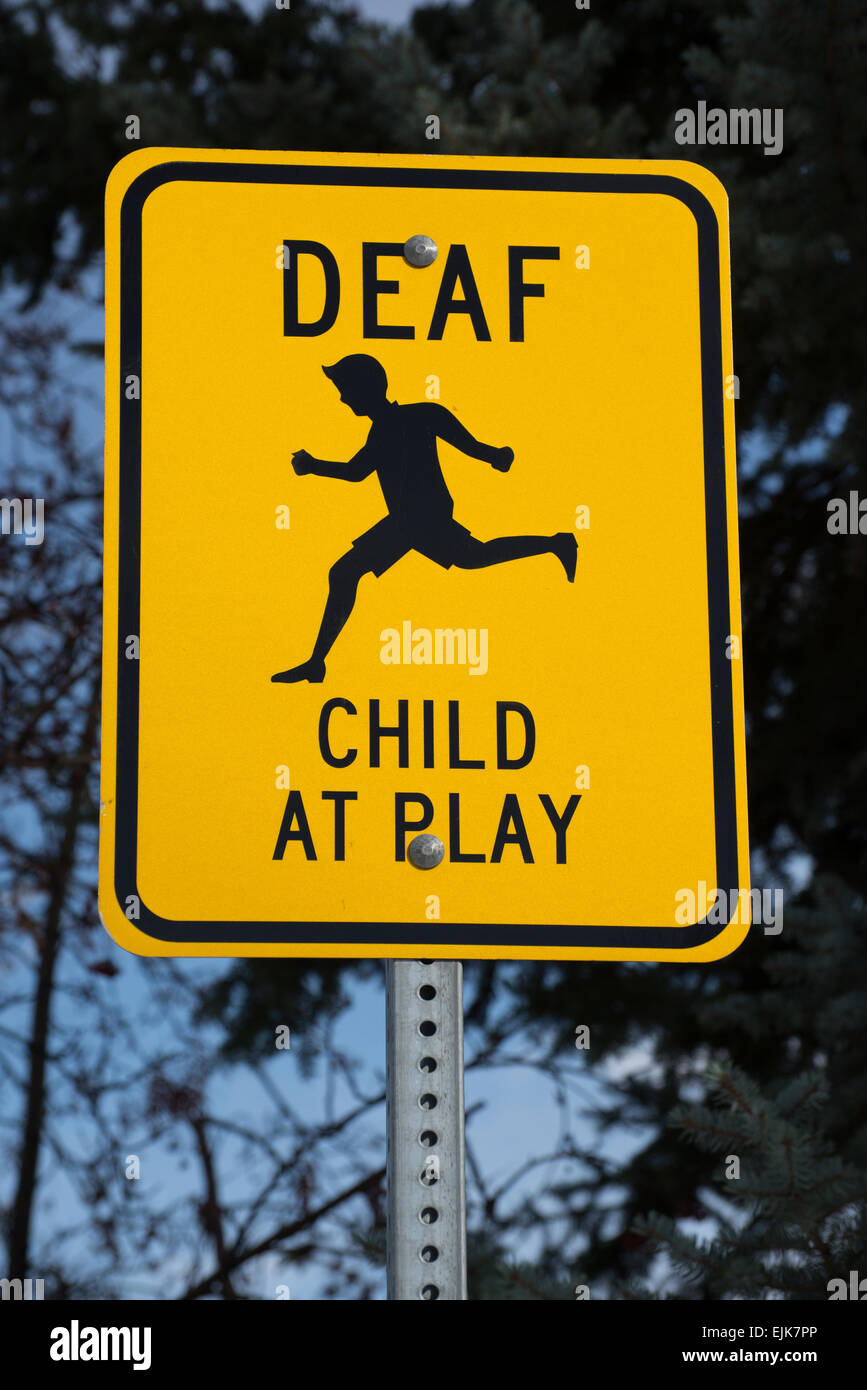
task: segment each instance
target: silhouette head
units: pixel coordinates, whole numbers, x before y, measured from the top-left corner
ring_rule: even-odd
[[[323,372],[339,390],[341,400],[357,415],[371,416],[385,403],[388,386],[386,372],[379,362],[372,356],[364,354],[352,354],[344,357],[332,366],[323,366]]]

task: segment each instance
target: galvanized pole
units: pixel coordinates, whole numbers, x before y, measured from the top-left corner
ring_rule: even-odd
[[[457,962],[399,960],[387,963],[386,1002],[387,1094],[387,1294],[388,1300],[466,1300],[466,1244],[463,1055],[462,966]]]

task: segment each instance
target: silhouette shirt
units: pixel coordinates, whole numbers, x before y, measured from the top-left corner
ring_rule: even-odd
[[[376,471],[389,512],[402,530],[412,533],[425,532],[452,519],[454,504],[442,473],[436,442],[438,436],[476,457],[491,461],[497,452],[475,440],[446,408],[434,402],[424,402],[401,405],[391,402],[372,423],[365,445],[352,461],[360,469],[356,476],[365,477]]]

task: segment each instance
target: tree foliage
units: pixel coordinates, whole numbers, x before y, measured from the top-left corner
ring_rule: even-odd
[[[537,1186],[497,1190],[483,1172],[470,1170],[473,1296],[559,1298],[581,1277],[603,1296],[657,1296],[655,1250],[662,1239],[671,1261],[667,1295],[823,1297],[828,1277],[845,1274],[863,1250],[867,1122],[864,1073],[867,776],[861,694],[867,684],[864,537],[831,535],[825,522],[831,498],[865,493],[865,187],[867,53],[864,0],[737,0],[723,9],[707,0],[625,0],[581,12],[559,0],[489,0],[420,6],[407,27],[381,31],[338,2],[296,0],[290,11],[190,0],[135,0],[122,6],[89,0],[0,0],[0,270],[8,293],[37,313],[49,292],[72,296],[101,251],[104,177],[127,149],[125,116],[139,115],[142,145],[692,158],[715,170],[730,193],[738,420],[750,814],[755,882],[788,889],[783,935],[754,931],[736,956],[710,967],[480,963],[467,968],[467,1035],[479,1065],[498,1065],[512,1039],[563,1094],[564,1142]],[[50,380],[27,398],[19,433],[33,444],[47,430],[46,496],[71,517],[61,545],[27,553],[3,548],[2,748],[10,791],[4,803],[2,937],[31,932],[35,991],[53,989],[53,951],[75,946],[93,917],[95,790],[75,769],[92,765],[97,582],[92,568],[98,487],[92,462],[72,456]],[[189,1003],[203,1026],[219,1025],[224,1063],[250,1057],[287,1010],[310,1026],[338,1018],[364,963],[234,964]],[[675,111],[697,104],[783,109],[785,147],[776,157],[755,146],[681,147],[674,142]],[[33,1188],[45,1128],[38,1072],[52,1069],[49,1017],[35,1014],[21,1078],[32,1124],[17,1147]],[[578,1021],[594,1025],[588,1069],[606,1085],[583,1115],[560,1070]],[[14,409],[15,355],[37,318],[6,337],[5,407]],[[601,1157],[599,1142],[621,1128],[637,1137],[630,1157]],[[743,1158],[738,1182],[720,1178],[720,1142]],[[719,1229],[710,1245],[693,1240],[689,1223],[710,1219]],[[426,140],[426,117],[440,116],[440,143]]]

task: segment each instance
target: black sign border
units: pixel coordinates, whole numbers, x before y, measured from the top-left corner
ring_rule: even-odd
[[[695,216],[698,230],[699,297],[708,580],[709,651],[717,880],[726,897],[738,888],[737,813],[731,660],[726,655],[730,626],[719,245],[719,229],[713,206],[693,184],[668,174],[426,167],[408,168],[168,160],[141,173],[128,187],[121,204],[119,419],[118,625],[115,891],[120,908],[134,894],[140,904],[134,925],[156,941],[195,945],[233,943],[248,945],[428,945],[435,933],[438,948],[453,948],[456,958],[465,947],[668,949],[684,951],[709,943],[726,929],[728,909],[720,910],[721,922],[667,927],[443,924],[433,930],[430,923],[309,923],[173,921],[151,912],[137,891],[137,850],[139,662],[124,659],[124,635],[140,632],[141,401],[127,401],[123,386],[128,375],[142,376],[142,212],[147,196],[164,184],[179,180],[216,182],[548,192],[662,194],[679,199]]]

